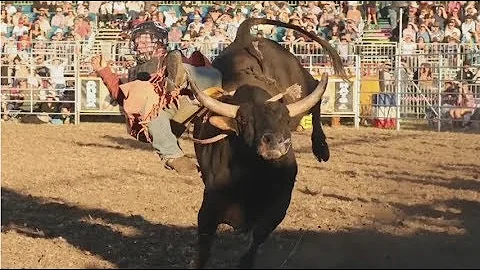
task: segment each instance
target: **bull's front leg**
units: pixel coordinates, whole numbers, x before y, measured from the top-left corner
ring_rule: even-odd
[[[327,144],[325,135],[322,128],[321,119],[320,115],[321,99],[311,110],[312,116],[312,120],[313,130],[311,136],[312,146],[312,150],[314,154],[318,161],[324,161],[324,162],[328,161],[330,156],[328,144]]]
[[[198,236],[197,257],[195,263],[195,267],[198,269],[204,268],[210,256],[210,252],[213,241],[215,237],[217,228],[220,220],[221,211],[220,207],[222,202],[218,200],[218,196],[216,196],[215,192],[209,193],[205,192],[202,204],[198,214],[198,230],[197,234]]]
[[[259,247],[266,241],[269,236],[283,220],[285,216],[290,203],[292,186],[291,186],[275,194],[275,200],[269,204],[254,227],[252,233],[251,241],[247,251],[240,259],[239,268],[244,269],[248,269],[254,267],[257,252]]]

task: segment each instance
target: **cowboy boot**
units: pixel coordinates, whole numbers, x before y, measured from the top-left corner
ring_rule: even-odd
[[[178,50],[174,50],[167,53],[166,60],[167,84],[166,89],[169,93],[175,90],[179,92],[183,88],[184,88],[187,81],[187,75],[185,69],[183,65],[182,53]]]

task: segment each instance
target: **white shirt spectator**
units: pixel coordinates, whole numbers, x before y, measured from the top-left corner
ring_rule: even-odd
[[[168,10],[163,12],[165,19],[165,24],[167,27],[171,27],[174,23],[178,21],[178,19],[175,11],[173,10]]]
[[[112,2],[106,2],[102,4],[101,4],[99,9],[99,13],[103,15],[112,14],[113,14],[113,6]]]
[[[126,7],[128,10],[129,11],[133,11],[140,12],[144,10],[145,5],[144,1],[127,1],[126,6]]]
[[[126,6],[124,1],[114,1],[113,4],[113,13],[116,14],[125,14],[127,13]]]
[[[19,24],[14,27],[12,31],[12,36],[17,37],[23,36],[23,35],[28,33],[29,29],[28,27],[22,24]]]
[[[58,59],[60,58],[54,58],[45,62],[45,67],[47,67],[48,68],[50,73],[50,77],[52,84],[66,84],[65,79],[64,72],[66,65],[66,60],[61,61],[60,63],[56,64],[51,63],[52,60]]]
[[[89,13],[99,13],[99,10],[102,3],[101,1],[89,1]]]
[[[3,21],[1,21],[0,24],[0,33],[5,33],[5,35],[8,31],[8,27],[7,24]]]
[[[472,18],[468,19],[464,22],[463,22],[461,26],[461,30],[463,37],[462,39],[466,41],[470,41],[472,37],[472,33],[470,32],[475,32],[476,28],[476,23],[471,19]]]
[[[461,37],[461,31],[457,28],[454,26],[450,26],[450,23],[445,29],[445,33],[444,31],[445,37],[451,36],[455,36],[459,38]]]
[[[65,25],[65,16],[62,14],[58,14],[57,12],[52,18],[51,22],[51,26],[54,27],[63,28]]]
[[[10,4],[7,4],[5,7],[7,14],[11,16],[12,15],[16,13],[17,11],[16,7]]]

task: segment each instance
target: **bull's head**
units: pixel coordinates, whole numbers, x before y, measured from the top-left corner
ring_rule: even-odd
[[[254,102],[249,102],[236,105],[225,103],[210,97],[201,91],[189,77],[191,87],[200,103],[210,110],[220,115],[210,117],[209,122],[213,125],[223,130],[231,130],[241,137],[249,147],[255,147],[258,154],[266,160],[274,160],[286,155],[291,146],[290,122],[292,118],[309,110],[320,100],[326,88],[328,76],[325,72],[321,80],[316,88],[311,94],[300,100],[291,104],[286,105],[276,100],[279,98],[272,98],[262,103]]]

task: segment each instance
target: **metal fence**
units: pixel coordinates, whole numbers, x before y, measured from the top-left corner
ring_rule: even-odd
[[[339,51],[347,70],[358,83],[356,104],[358,118],[353,123],[386,128],[406,128],[408,122],[417,121],[432,129],[439,130],[459,125],[463,122],[478,122],[472,113],[468,113],[468,108],[472,109],[480,103],[480,74],[477,70],[480,65],[479,45],[463,44],[430,44],[428,50],[416,50],[407,54],[402,52],[402,47],[394,43],[386,44],[350,44],[344,45],[334,44]],[[46,108],[45,104],[57,103],[61,106],[71,108],[68,112],[56,112],[48,114],[55,115],[70,114],[75,116],[74,120],[77,124],[80,116],[78,95],[80,91],[79,78],[94,75],[90,65],[91,56],[101,53],[112,62],[115,71],[120,75],[126,75],[128,65],[135,61],[130,53],[126,42],[100,42],[91,40],[84,42],[36,42],[29,44],[27,49],[20,50],[21,43],[6,44],[2,56],[2,116],[37,114]],[[334,73],[330,59],[319,46],[313,43],[279,43],[289,49],[314,76],[324,72]],[[12,70],[22,70],[29,75],[44,64],[34,59],[40,58],[44,61],[49,61],[55,56],[66,60],[64,74],[66,83],[63,88],[48,83],[50,78],[43,77],[40,84],[33,84],[27,80],[26,88],[23,80],[21,85]],[[170,43],[171,49],[181,49],[187,56],[195,50],[199,50],[212,60],[229,44],[219,43],[182,43]],[[465,93],[457,95],[457,102],[444,101],[453,97],[450,93],[446,99],[445,89],[453,84],[452,88],[462,88]],[[475,76],[471,81],[461,79],[464,61],[470,62],[470,68]],[[28,60],[16,64],[7,60],[12,54],[8,46],[17,48],[17,53]],[[430,74],[427,78],[419,75],[424,66],[428,66]],[[55,93],[62,98],[47,100],[48,93]],[[464,105],[466,97],[460,103],[461,95],[470,97],[473,102]],[[454,118],[463,113],[465,117]]]

